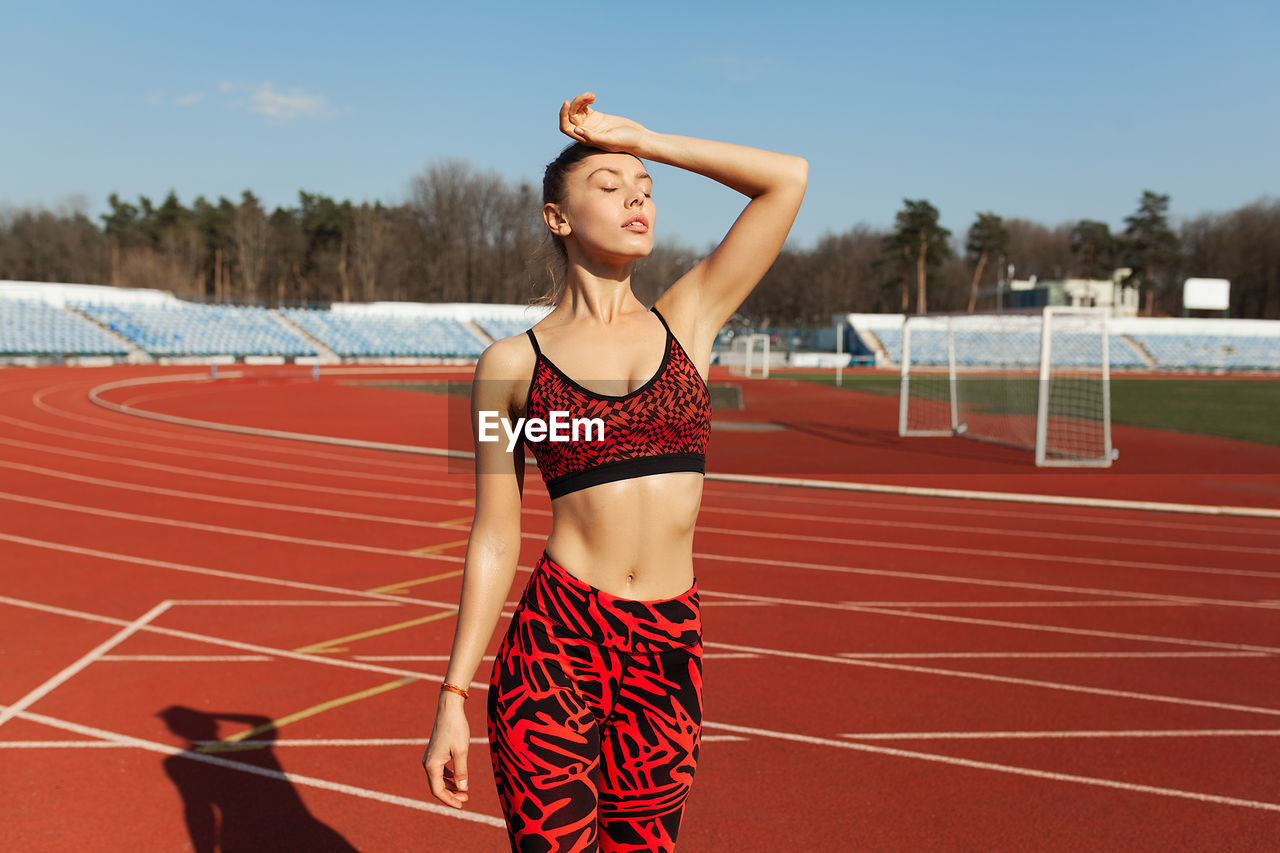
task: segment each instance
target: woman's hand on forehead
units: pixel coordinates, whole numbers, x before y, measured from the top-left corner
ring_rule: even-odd
[[[633,153],[647,129],[632,120],[603,113],[590,108],[595,101],[595,94],[588,92],[575,97],[572,101],[564,100],[560,112],[560,130],[578,142],[610,152]]]

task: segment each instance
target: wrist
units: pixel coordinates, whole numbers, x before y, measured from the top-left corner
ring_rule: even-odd
[[[449,704],[456,704],[460,707],[469,696],[465,695],[469,692],[465,682],[461,683],[457,682],[450,682],[446,680],[440,685],[438,703],[442,706]]]

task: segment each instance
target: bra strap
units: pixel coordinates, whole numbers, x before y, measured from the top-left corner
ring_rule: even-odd
[[[535,335],[531,327],[530,329],[526,330],[529,337],[536,355],[541,356],[541,351]]]
[[[662,315],[658,310],[655,305],[649,310],[657,316],[662,323],[667,332],[669,333],[671,332],[670,328],[665,319]]]

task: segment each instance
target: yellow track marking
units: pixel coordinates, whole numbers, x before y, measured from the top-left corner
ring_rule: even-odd
[[[455,615],[458,610],[452,609],[428,616],[378,628],[294,649],[295,653],[310,654],[319,654],[340,653],[349,650],[341,644],[389,633]]]
[[[195,752],[206,753],[214,753],[238,750],[264,748],[264,744],[239,744],[240,741],[252,739],[266,732],[273,731],[291,723],[346,704],[374,696],[400,687],[418,680],[417,678],[402,678],[381,685],[321,703],[219,740],[196,748]]]
[[[418,554],[435,553],[455,547],[467,544],[470,539],[461,539],[429,546],[425,546],[417,549],[413,549],[410,553]]]
[[[438,522],[436,523],[443,526],[452,526],[462,524],[462,523],[469,522],[473,519],[472,514],[455,519]]]
[[[458,576],[463,574],[463,570],[454,570],[422,578],[397,583],[366,590],[366,592],[373,593],[382,593],[401,592],[415,586],[449,578]]]

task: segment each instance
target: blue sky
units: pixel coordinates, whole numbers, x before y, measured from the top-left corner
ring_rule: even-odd
[[[903,198],[928,198],[941,212],[943,225],[961,235],[979,210],[1051,224],[1093,217],[1119,228],[1145,188],[1171,194],[1175,217],[1228,209],[1280,192],[1280,61],[1274,48],[1280,5],[1273,2],[1158,2],[674,3],[336,3],[312,2],[194,4],[53,2],[8,9],[0,74],[0,205],[57,207],[80,195],[95,216],[111,191],[159,200],[173,187],[184,202],[253,190],[271,206],[296,204],[298,189],[356,200],[402,201],[412,176],[440,157],[464,157],[475,169],[539,183],[543,165],[568,141],[556,128],[561,100],[592,89],[600,109],[629,116],[655,130],[720,139],[799,154],[810,160],[810,190],[791,236],[799,247],[860,222],[888,227]],[[738,196],[706,179],[655,166],[658,236],[703,249],[719,240],[742,206]]]

